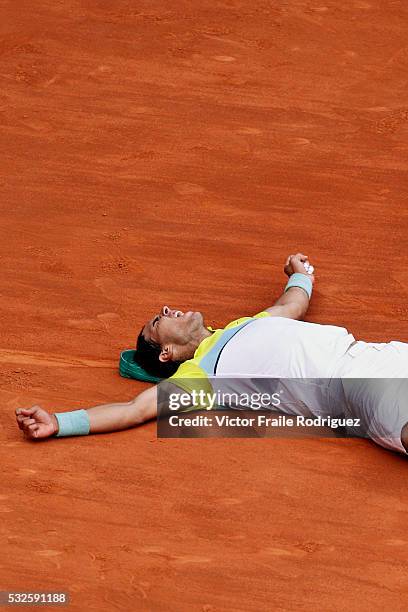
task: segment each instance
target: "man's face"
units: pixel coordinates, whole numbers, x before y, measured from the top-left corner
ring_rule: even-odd
[[[163,306],[160,312],[154,316],[151,320],[146,323],[143,329],[143,335],[146,340],[155,342],[161,346],[168,344],[183,345],[187,343],[193,338],[195,334],[203,328],[203,318],[200,312],[189,311],[184,313],[180,310],[172,309],[167,306]]]

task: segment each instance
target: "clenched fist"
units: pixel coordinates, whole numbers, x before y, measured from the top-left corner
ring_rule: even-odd
[[[299,273],[306,274],[311,280],[313,284],[315,280],[314,274],[307,273],[303,263],[308,262],[308,257],[300,252],[295,255],[289,255],[285,263],[284,270],[285,274],[289,277],[294,273]]]
[[[16,415],[16,419],[19,427],[29,439],[33,439],[33,440],[46,438],[51,436],[58,432],[58,422],[55,416],[49,413],[38,405],[26,409],[20,408],[15,411]]]

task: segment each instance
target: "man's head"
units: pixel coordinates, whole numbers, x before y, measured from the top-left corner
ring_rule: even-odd
[[[171,309],[167,306],[163,306],[160,312],[147,322],[142,329],[137,340],[135,360],[148,372],[159,377],[164,378],[171,376],[182,362],[193,357],[195,351],[203,339],[210,334],[203,322],[203,315],[199,312],[189,311],[185,313],[179,310]]]

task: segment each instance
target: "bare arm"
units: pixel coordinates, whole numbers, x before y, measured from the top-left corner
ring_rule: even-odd
[[[272,316],[276,316],[294,319],[302,319],[305,315],[309,306],[309,299],[305,290],[298,287],[291,287],[279,297],[277,301],[270,307],[265,309]],[[305,274],[314,282],[314,275],[306,272],[303,264],[308,258],[304,255],[299,253],[295,255],[291,255],[287,258],[284,270],[289,278],[294,272]]]
[[[118,431],[139,425],[157,416],[157,387],[153,386],[141,393],[132,400],[128,402],[98,405],[87,410],[90,424],[90,433],[104,433]],[[29,439],[40,439],[49,437],[58,433],[58,421],[54,414],[48,412],[39,406],[34,406],[27,409],[16,409],[16,418],[19,427]]]
[[[128,402],[113,404],[100,405],[87,410],[90,421],[90,433],[103,433],[122,430],[140,425],[149,420],[156,418],[157,414],[157,387],[153,386],[141,393],[132,400]]]

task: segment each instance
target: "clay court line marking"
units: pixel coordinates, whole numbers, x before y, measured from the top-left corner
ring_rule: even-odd
[[[116,361],[110,360],[97,360],[75,357],[66,358],[59,356],[52,355],[36,352],[26,352],[0,349],[0,363],[14,363],[19,364],[26,363],[40,365],[44,366],[44,365],[56,367],[81,367],[85,366],[103,368],[112,368],[117,366]]]

